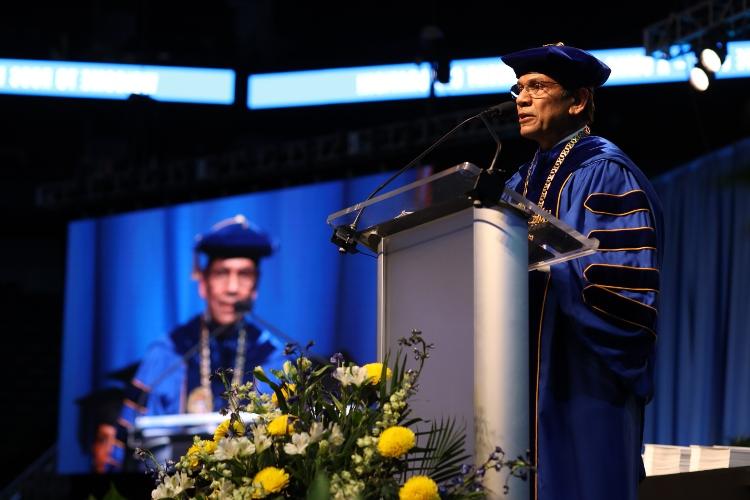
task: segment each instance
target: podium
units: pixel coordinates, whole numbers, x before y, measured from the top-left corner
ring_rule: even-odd
[[[425,341],[434,345],[420,379],[418,391],[411,401],[413,416],[438,420],[451,416],[466,427],[467,451],[474,456],[474,464],[482,464],[497,445],[503,448],[509,458],[524,455],[529,448],[529,393],[528,272],[595,252],[599,241],[585,237],[513,191],[506,189],[493,207],[476,208],[467,194],[472,191],[482,170],[471,163],[463,163],[330,215],[327,221],[339,233],[378,254],[377,322],[378,359],[398,350],[397,341],[415,329],[422,330]],[[507,499],[529,499],[529,484],[514,481]],[[485,483],[490,490],[500,496],[505,475],[488,473]]]
[[[204,439],[212,439],[216,427],[228,417],[217,412],[209,413],[175,414],[148,416],[140,416],[135,419],[134,426],[128,437],[128,449],[140,448],[150,450],[161,464],[170,459],[176,460],[185,455],[192,444],[194,436],[199,436]],[[242,420],[247,424],[256,420],[258,415],[250,413],[241,413]],[[129,469],[138,467],[126,467]]]

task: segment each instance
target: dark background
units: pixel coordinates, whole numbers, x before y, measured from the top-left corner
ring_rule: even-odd
[[[155,103],[145,99],[117,101],[0,96],[0,205],[3,214],[0,283],[4,340],[2,371],[3,444],[0,486],[8,483],[56,440],[67,221],[148,207],[399,168],[457,122],[444,117],[464,115],[508,99],[509,95],[464,97],[260,111],[245,110],[242,86],[248,73],[431,60],[439,49],[420,38],[423,28],[436,25],[444,34],[439,51],[451,58],[488,57],[556,41],[588,49],[642,46],[643,28],[697,2],[527,2],[435,1],[298,3],[285,0],[221,0],[201,2],[87,1],[51,7],[4,5],[0,18],[0,57],[233,68],[239,73],[238,105],[229,107]],[[594,132],[616,141],[649,176],[656,176],[705,153],[750,135],[750,93],[747,79],[719,81],[701,95],[684,83],[606,88],[597,94],[597,117]],[[421,121],[433,124],[422,137],[404,131],[398,147],[384,148],[363,156],[334,155],[325,162],[306,152],[315,138],[342,137],[354,130],[392,131],[394,125]],[[489,139],[448,142],[429,161],[440,169],[465,160],[485,165],[494,148]],[[163,176],[177,166],[204,162],[226,166],[227,175],[207,181],[171,182]],[[531,152],[531,146],[512,136],[505,138],[504,165],[515,165]],[[114,173],[130,172],[132,183],[113,191],[106,180]],[[61,185],[70,187],[69,196],[40,198],[40,192],[59,193]],[[289,151],[303,151],[289,162]]]

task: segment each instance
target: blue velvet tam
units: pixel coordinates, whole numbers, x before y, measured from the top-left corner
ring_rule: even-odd
[[[501,57],[502,61],[513,69],[517,78],[532,72],[544,74],[554,79],[564,87],[570,90],[582,87],[598,87],[604,84],[611,73],[611,69],[600,60],[589,53],[581,49],[561,44],[549,45],[532,48],[508,54]]]
[[[275,250],[274,245],[269,237],[248,221],[246,217],[240,214],[216,223],[206,234],[196,236],[195,252],[204,254],[210,258],[223,258],[246,257],[256,260],[271,255]]]

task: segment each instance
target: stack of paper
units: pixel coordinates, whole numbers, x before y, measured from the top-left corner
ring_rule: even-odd
[[[696,471],[722,468],[750,466],[750,447],[722,446],[709,446],[691,445],[690,464],[689,471]]]
[[[643,459],[645,471],[647,476],[661,475],[666,474],[674,474],[688,471],[690,462],[690,447],[684,446],[649,444],[644,444],[644,450]]]
[[[728,446],[730,453],[729,467],[741,467],[750,466],[750,447]]]

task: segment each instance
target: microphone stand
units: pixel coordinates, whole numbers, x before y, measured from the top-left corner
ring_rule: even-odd
[[[434,143],[377,187],[362,203],[367,202],[394,180],[426,156],[467,123],[480,117],[497,144],[497,148],[490,168],[491,172],[480,183],[481,173],[474,188],[469,195],[474,201],[475,206],[487,205],[493,194],[497,193],[498,198],[503,189],[492,189],[491,183],[497,183],[500,176],[500,172],[494,168],[501,149],[501,143],[496,133],[487,120],[487,116],[497,113],[501,115],[517,108],[514,101],[508,101],[491,107],[477,114],[468,117],[442,136]],[[362,206],[358,211],[353,222],[347,226],[342,225],[335,228],[330,241],[337,245],[340,253],[357,253],[356,244],[356,232],[358,224],[366,207]]]
[[[487,119],[484,113],[479,115],[497,145],[495,154],[489,168],[482,170],[476,180],[473,189],[467,195],[473,202],[474,207],[479,208],[495,205],[501,196],[506,179],[506,172],[496,168],[496,163],[502,148],[502,143]]]

